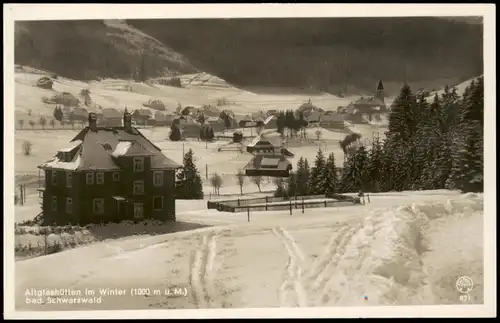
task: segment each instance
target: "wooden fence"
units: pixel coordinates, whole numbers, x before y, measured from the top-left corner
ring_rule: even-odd
[[[216,201],[207,201],[207,209],[215,209],[221,212],[229,212],[233,213],[251,211],[260,211],[283,210],[290,209],[290,213],[294,209],[299,209],[337,206],[357,204],[361,203],[360,199],[340,194],[330,194],[326,195],[295,196],[290,198],[282,197],[270,197],[268,196],[259,198]],[[325,199],[321,201],[313,201],[311,200]]]

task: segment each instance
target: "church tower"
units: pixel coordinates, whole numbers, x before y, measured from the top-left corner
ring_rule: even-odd
[[[382,80],[379,80],[376,91],[375,97],[381,100],[385,105],[385,99],[384,86]]]

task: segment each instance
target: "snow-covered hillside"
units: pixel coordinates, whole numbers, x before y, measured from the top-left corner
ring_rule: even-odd
[[[465,90],[470,84],[474,79],[474,81],[476,80],[482,76],[482,75],[470,79],[466,81],[456,85],[452,86],[450,86],[450,89],[454,87],[455,89],[456,87],[456,91],[459,96],[462,96]],[[438,91],[432,92],[429,95],[429,97],[433,97],[437,94],[439,96],[443,95],[444,93],[444,88]]]
[[[203,204],[190,203],[190,209],[179,207],[178,221],[183,222],[204,222],[218,226],[173,234],[151,237],[136,237],[100,243],[87,247],[17,262],[16,267],[16,309],[54,310],[71,309],[207,308],[234,307],[346,306],[460,304],[459,295],[454,283],[458,277],[466,275],[474,281],[475,286],[467,303],[479,304],[483,302],[483,204],[482,195],[469,194],[463,195],[447,191],[424,191],[377,194],[371,196],[371,204],[348,207],[312,209],[303,214],[299,212],[289,215],[287,211],[275,212],[255,212],[251,214],[251,222],[247,223],[246,215],[230,214],[205,209]],[[75,290],[93,289],[99,297],[99,289],[124,289],[126,296],[101,296],[99,304],[49,304],[47,297],[41,297],[45,304],[26,304],[25,290],[31,288],[41,289],[68,288]],[[130,296],[131,288],[150,288],[150,296]],[[175,288],[188,293],[175,298]],[[161,290],[161,295],[155,294],[155,290]],[[167,289],[172,295],[164,295]]]
[[[215,76],[206,73],[179,75],[183,88],[168,86],[159,84],[160,78],[152,79],[146,83],[136,82],[130,80],[110,79],[88,82],[77,81],[61,77],[54,80],[53,90],[48,90],[37,87],[36,83],[39,78],[46,75],[52,76],[51,72],[34,70],[27,67],[17,67],[15,75],[15,103],[16,119],[24,119],[26,125],[29,120],[36,121],[40,115],[51,118],[55,105],[43,103],[43,98],[48,98],[58,93],[68,92],[77,97],[82,89],[90,89],[90,96],[95,106],[84,107],[90,111],[96,110],[98,105],[104,108],[115,108],[121,111],[127,107],[129,111],[144,108],[143,104],[152,99],[158,99],[162,101],[169,112],[174,112],[179,103],[183,106],[200,106],[207,103],[217,107],[217,102],[223,101],[225,105],[218,105],[219,110],[230,110],[237,114],[245,115],[254,112],[276,109],[281,110],[296,109],[302,104],[310,99],[317,106],[325,110],[336,110],[338,106],[346,106],[353,98],[341,98],[326,94],[319,94],[311,96],[300,94],[289,94],[285,95],[273,94],[257,94],[236,88]]]

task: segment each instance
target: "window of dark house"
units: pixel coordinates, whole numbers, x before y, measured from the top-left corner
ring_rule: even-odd
[[[52,211],[57,211],[58,201],[57,196],[53,196],[51,200],[51,207]]]
[[[153,208],[155,211],[158,210],[163,210],[164,206],[163,205],[163,197],[161,196],[157,196],[153,197]]]
[[[86,184],[89,185],[93,185],[94,183],[94,173],[86,173]]]
[[[72,186],[72,174],[73,176],[72,172],[66,172],[66,187],[71,188]]]
[[[133,184],[133,194],[135,195],[139,195],[144,194],[144,181],[140,180],[138,181],[134,181]]]
[[[156,171],[154,172],[153,173],[153,185],[156,186],[162,186],[164,185],[163,180],[164,175],[162,171]]]
[[[52,185],[57,185],[57,171],[53,170],[52,172],[51,170],[51,181]]]
[[[93,213],[96,214],[104,214],[104,199],[102,198],[96,198],[98,199],[93,199]]]
[[[142,203],[134,203],[134,218],[137,219],[143,219],[144,217],[144,207]]]
[[[96,174],[96,184],[100,185],[104,184],[104,174],[103,172],[99,172],[97,173]]]
[[[134,157],[133,160],[133,168],[134,172],[140,172],[144,171],[144,158],[142,157]]]
[[[66,213],[68,214],[72,214],[73,207],[72,198],[66,198]]]

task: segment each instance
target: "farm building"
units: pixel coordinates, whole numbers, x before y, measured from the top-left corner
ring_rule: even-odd
[[[310,124],[315,124],[319,123],[323,113],[319,111],[308,111],[310,112],[304,113],[304,119]]]
[[[277,129],[277,120],[276,116],[272,115],[271,115],[265,119],[263,123],[264,129]]]
[[[271,109],[267,111],[266,116],[272,116],[270,115],[276,116],[278,115],[278,111],[274,109]]]
[[[96,115],[92,113],[88,115],[89,125],[73,138],[67,147],[59,150],[53,159],[39,166],[45,173],[45,187],[39,190],[42,197],[42,209],[44,221],[51,224],[83,223],[95,223],[126,220],[140,220],[151,218],[166,221],[175,221],[175,170],[182,166],[163,155],[160,149],[144,136],[140,131],[133,127],[131,115],[127,112],[123,117],[124,126],[108,128],[98,127]]]
[[[173,123],[175,123],[180,126],[184,126],[187,122],[187,118],[186,117],[181,115],[182,116],[174,116]]]
[[[44,76],[37,80],[36,85],[37,87],[49,90],[52,90],[53,86],[53,80],[48,77]]]
[[[220,110],[214,106],[210,105],[204,105],[202,109],[202,112],[205,117],[219,117],[221,113],[221,110]]]
[[[277,138],[265,138],[262,136],[258,136],[251,141],[247,146],[247,152],[252,153],[279,153],[280,150],[283,145],[282,144],[279,140],[281,139]]]
[[[171,124],[172,120],[171,118],[170,118],[165,114],[161,112],[157,111],[154,116],[155,125],[160,126],[167,126]]]
[[[153,115],[151,111],[147,109],[137,109],[132,113],[132,117],[135,123],[139,125],[143,125],[147,124],[147,121],[153,118]]]
[[[85,123],[88,117],[88,111],[84,108],[77,107],[77,108],[72,109],[69,113],[68,118],[69,120],[78,122],[83,123]]]
[[[290,161],[282,154],[268,153],[261,153],[256,154],[244,168],[246,176],[258,176],[281,177],[289,177],[292,169],[292,165]]]
[[[187,116],[189,115],[193,115],[197,113],[198,111],[198,109],[192,106],[187,106],[181,110],[181,115]]]
[[[113,108],[106,108],[101,110],[102,114],[102,115],[100,119],[98,121],[99,126],[105,126],[112,127],[121,126],[122,124],[122,117],[121,113],[117,110]]]
[[[205,124],[209,126],[216,132],[220,132],[224,130],[225,128],[224,121],[217,116],[218,117],[210,117],[206,118],[205,123]]]
[[[303,113],[303,114],[305,117],[309,115],[313,112],[318,112],[320,113],[324,111],[324,110],[312,104],[311,100],[309,98],[309,101],[303,104],[297,109],[297,113]]]
[[[328,111],[323,114],[322,114],[320,118],[319,125],[324,128],[331,129],[344,129],[345,127],[344,120],[344,116],[341,114],[336,113],[332,111]]]
[[[367,98],[361,98],[355,102],[348,105],[346,109],[345,121],[346,120],[353,123],[367,123],[373,120],[380,120],[382,115],[388,114],[388,109],[386,105],[385,100],[384,87],[382,81],[379,81],[376,92],[375,96]]]
[[[155,99],[150,99],[147,103],[143,104],[143,106],[159,111],[166,111],[166,108],[164,104],[161,100]]]
[[[181,127],[182,136],[185,138],[199,138],[200,136],[200,131],[203,127],[198,123],[191,121],[189,122],[185,122]]]
[[[45,103],[52,104],[59,104],[64,106],[65,107],[77,107],[79,104],[79,99],[72,94],[68,92],[62,92],[54,95],[50,98],[45,100]]]

